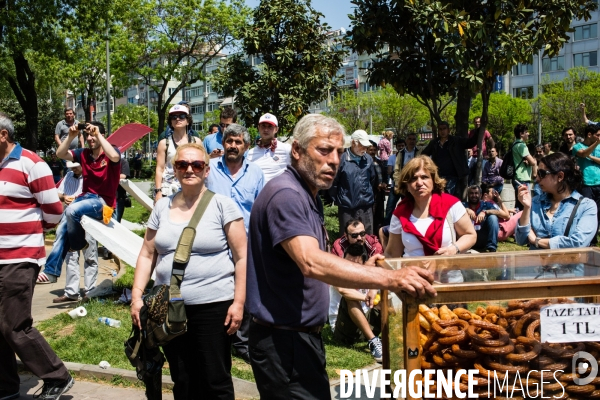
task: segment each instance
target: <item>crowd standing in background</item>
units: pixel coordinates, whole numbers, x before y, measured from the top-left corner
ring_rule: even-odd
[[[453,284],[467,279],[457,269],[435,277],[424,269],[410,267],[391,272],[374,266],[384,257],[450,256],[475,250],[493,252],[510,237],[533,250],[581,247],[595,244],[600,218],[600,131],[595,122],[588,120],[582,103],[585,136],[579,144],[573,127],[565,127],[557,153],[548,140],[528,149],[529,127],[516,124],[509,154],[516,171],[511,181],[516,193],[516,208],[509,209],[501,199],[505,181],[500,172],[507,159],[500,158],[492,134],[485,130],[481,150],[477,145],[481,118],[473,119],[474,127],[465,138],[452,135],[447,121],[437,125],[437,136],[419,151],[417,133],[400,138],[387,129],[377,143],[362,129],[350,134],[350,147],[344,148],[345,129],[334,119],[311,113],[297,123],[289,140],[280,140],[278,117],[268,112],[259,118],[258,136],[253,142],[247,129],[237,123],[237,114],[233,108],[221,109],[219,125],[210,125],[201,144],[186,101],[170,108],[167,129],[160,135],[156,152],[155,203],[136,268],[131,316],[134,324],[139,325],[143,291],[153,271],[157,273],[155,284],[169,283],[177,240],[205,193],[214,193],[205,217],[200,220],[181,292],[188,318],[188,332],[162,347],[170,364],[176,400],[192,398],[200,390],[216,398],[233,399],[231,351],[251,365],[262,399],[329,397],[329,388],[321,330],[329,319],[335,339],[347,345],[364,339],[375,360],[382,361],[377,302],[378,290],[402,291],[414,297],[434,296],[433,279]],[[16,182],[25,189],[14,195],[37,205],[26,211],[36,223],[28,232],[34,251],[25,257],[14,248],[0,257],[0,285],[9,273],[20,278],[14,283],[29,291],[34,283],[54,283],[61,272],[63,260],[67,259],[67,286],[55,303],[79,301],[79,250],[85,250],[85,294],[95,286],[97,273],[97,243],[80,227],[83,214],[101,220],[105,209],[116,209],[113,219],[121,221],[127,196],[117,183],[130,177],[129,164],[105,138],[104,126],[96,122],[87,123],[82,135],[72,109],[65,109],[65,119],[56,126],[57,154],[48,153],[47,165],[14,142],[12,122],[0,113],[0,152],[3,156],[0,178],[12,167],[40,180]],[[44,382],[45,399],[56,399],[74,384],[63,365],[31,324],[31,299],[8,297],[0,300],[0,358],[8,361],[0,366],[0,399],[10,397],[16,388],[14,353]],[[328,194],[338,208],[339,238],[328,238],[320,194]],[[46,263],[42,228],[58,224],[55,243]],[[43,356],[13,342],[22,329],[32,343],[45,349]],[[138,151],[132,160],[133,178],[140,178],[144,155]],[[24,230],[16,219],[22,210],[6,216],[15,223],[8,230]],[[475,185],[478,157],[482,156],[481,185]],[[56,156],[68,161],[69,172],[62,178],[64,167]],[[8,310],[8,306],[27,310],[22,316]],[[6,233],[0,233],[0,245],[11,242]]]

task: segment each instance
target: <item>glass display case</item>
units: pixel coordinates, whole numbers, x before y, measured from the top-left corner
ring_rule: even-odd
[[[573,359],[581,351],[600,361],[600,315],[566,319],[560,324],[547,322],[552,310],[557,317],[562,313],[576,313],[565,309],[576,309],[580,313],[600,313],[600,307],[592,307],[600,293],[600,249],[586,248],[460,255],[448,257],[428,257],[388,259],[380,261],[380,266],[391,269],[415,266],[428,269],[434,274],[437,298],[416,299],[399,293],[400,302],[392,302],[386,293],[382,295],[382,338],[384,351],[383,368],[393,370],[406,369],[407,377],[414,369],[453,370],[464,369],[479,370],[475,392],[482,398],[541,398],[541,389],[545,398],[580,399],[600,398],[600,377],[587,379],[594,367],[588,363],[586,369],[571,363]],[[527,377],[525,394],[519,389],[511,396],[492,392],[488,377],[495,372],[498,381],[506,380],[514,389],[516,376]],[[553,371],[545,376],[538,371]],[[598,330],[594,328],[594,320],[598,320]],[[407,399],[417,399],[407,394]]]

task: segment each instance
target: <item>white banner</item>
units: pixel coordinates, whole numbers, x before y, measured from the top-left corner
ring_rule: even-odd
[[[570,304],[555,304],[544,307],[540,309],[540,314],[541,342],[558,343],[585,342],[600,342],[600,304],[582,303],[572,303]]]

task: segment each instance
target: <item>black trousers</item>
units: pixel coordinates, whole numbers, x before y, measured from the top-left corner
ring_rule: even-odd
[[[174,383],[173,393],[175,400],[196,400],[205,399],[234,400],[234,391],[231,373],[231,354],[230,350],[231,342],[230,336],[226,332],[227,328],[224,324],[229,306],[233,303],[233,299],[228,301],[197,305],[185,305],[188,322],[188,330],[185,334],[174,339],[162,348],[169,364],[172,379]]]
[[[68,370],[43,337],[32,325],[33,320],[31,314],[33,290],[40,267],[36,264],[27,262],[10,264],[0,264],[0,390],[5,390],[11,393],[18,392],[20,385],[15,354],[16,353],[27,368],[35,375],[44,380],[66,380],[69,376]]]
[[[329,380],[325,368],[326,363],[324,346],[321,335],[287,330],[276,329],[257,324],[251,320],[249,335],[249,348],[252,368],[261,400],[318,399],[331,399]]]

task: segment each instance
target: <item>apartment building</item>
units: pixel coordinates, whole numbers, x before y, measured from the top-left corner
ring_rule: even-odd
[[[568,70],[575,67],[586,67],[593,71],[598,72],[600,68],[598,56],[600,51],[600,44],[598,24],[600,20],[600,11],[591,12],[592,17],[589,21],[575,20],[570,24],[575,31],[570,34],[570,39],[561,50],[558,56],[552,58],[535,56],[530,64],[520,64],[514,67],[511,73],[504,76],[502,80],[504,84],[502,89],[513,96],[527,99],[536,98],[539,86],[548,80],[563,80],[568,74]]]

